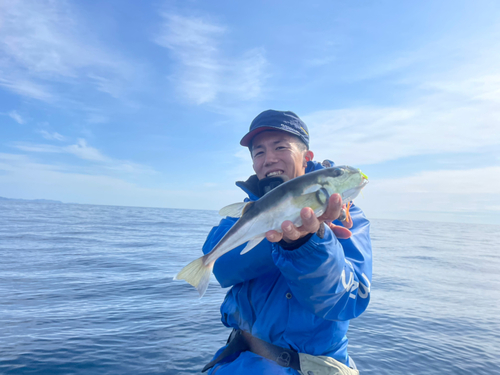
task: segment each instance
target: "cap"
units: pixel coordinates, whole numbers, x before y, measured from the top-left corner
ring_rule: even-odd
[[[293,112],[289,111],[266,110],[258,115],[252,122],[249,129],[249,132],[241,139],[240,144],[247,147],[251,144],[252,139],[258,134],[267,130],[277,130],[287,132],[300,138],[303,143],[309,148],[309,138],[308,129],[304,122]]]

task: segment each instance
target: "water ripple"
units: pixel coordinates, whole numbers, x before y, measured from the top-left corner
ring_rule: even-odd
[[[104,206],[38,204],[26,202],[0,202],[0,374],[197,374],[218,348],[224,344],[229,332],[221,323],[219,309],[225,293],[213,279],[204,298],[200,300],[192,286],[171,279],[187,262],[199,256],[207,234],[219,220],[217,212]],[[500,238],[499,227],[438,223],[374,220],[372,228],[374,251],[374,272],[370,306],[364,314],[351,322],[349,333],[350,352],[363,374],[500,374],[499,346],[500,256],[497,249]]]

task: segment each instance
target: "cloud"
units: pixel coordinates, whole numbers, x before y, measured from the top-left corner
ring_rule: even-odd
[[[44,138],[48,140],[52,140],[65,141],[66,139],[65,137],[60,134],[56,132],[51,132],[53,133],[43,130],[39,131],[39,132]]]
[[[119,175],[152,175],[157,173],[155,170],[148,166],[124,160],[118,160],[107,156],[97,149],[87,144],[86,139],[79,139],[76,144],[63,146],[59,146],[44,144],[37,144],[21,142],[13,143],[14,147],[22,151],[34,153],[45,153],[68,154],[75,156],[80,159],[85,160],[92,163],[80,168],[93,173],[115,173]],[[49,134],[52,138],[56,135],[62,137],[58,133]]]
[[[131,75],[131,67],[120,57],[114,56],[100,46],[76,11],[67,2],[46,0],[8,0],[0,2],[0,52],[4,56],[0,61],[0,85],[15,93],[42,101],[51,102],[57,100],[61,85],[69,85],[93,83],[94,88],[115,97],[120,93],[123,85],[122,81],[127,81]]]
[[[232,202],[241,200],[240,193],[234,189],[228,190],[200,189],[188,190],[174,190],[146,187],[142,179],[139,184],[131,182],[127,178],[112,176],[99,172],[85,173],[78,171],[72,166],[53,165],[36,162],[26,155],[21,155],[0,153],[0,190],[3,196],[15,198],[24,198],[29,199],[40,198],[60,200],[64,202],[130,206],[185,208],[210,209],[220,208]]]
[[[371,103],[392,103],[387,105],[353,106],[346,108],[317,111],[303,117],[311,132],[311,147],[321,159],[332,158],[343,164],[374,164],[414,156],[422,155],[481,152],[486,148],[500,150],[500,75],[497,70],[500,63],[500,29],[496,26],[486,30],[474,31],[460,38],[455,34],[403,51],[378,58],[376,62],[368,61],[374,69],[355,69],[352,77],[344,78],[348,81],[372,80],[371,84],[381,83],[381,93],[391,84],[395,92],[402,93],[400,98],[370,98]]]
[[[49,145],[43,144],[35,144],[18,142],[14,144],[14,148],[15,147],[20,150],[30,152],[52,153],[61,153],[63,152],[63,148],[56,146]]]
[[[498,187],[500,183],[500,166],[460,170],[449,170],[425,171],[407,177],[387,179],[373,179],[364,190],[362,195],[356,199],[356,204],[360,205],[369,216],[376,218],[404,217],[413,219],[437,221],[441,220],[458,221],[466,221],[471,218],[476,222],[487,222],[500,224],[500,191]]]
[[[111,160],[111,159],[103,155],[96,149],[88,145],[84,139],[79,139],[76,144],[65,146],[57,146],[42,144],[20,143],[16,143],[15,147],[22,151],[44,153],[67,153],[72,154],[76,156],[81,159],[100,162],[106,162]]]
[[[0,77],[0,85],[20,95],[36,99],[42,101],[47,102],[51,102],[55,99],[49,88],[45,87],[42,85],[33,82],[25,78],[19,77],[17,73],[9,72],[10,78]],[[2,70],[0,65],[0,73],[5,74]]]
[[[244,181],[248,179],[248,177],[255,173],[252,167],[253,163],[251,158],[250,153],[247,148],[241,148],[233,154],[231,165],[228,169],[228,174],[231,178],[232,181]]]
[[[62,149],[82,159],[87,160],[103,162],[109,161],[110,159],[101,154],[98,150],[92,147],[87,145],[86,141],[80,138],[76,144],[65,147]]]
[[[235,97],[240,100],[248,100],[258,97],[261,93],[263,82],[265,78],[264,70],[267,63],[262,50],[257,48],[246,51],[241,58],[225,56],[220,47],[229,31],[224,27],[217,25],[201,18],[183,16],[172,14],[162,13],[163,21],[161,32],[153,39],[156,43],[170,50],[177,63],[176,76],[172,80],[177,84],[178,88],[188,100],[197,104],[211,103],[224,97],[230,99]]]
[[[19,124],[24,124],[25,122],[25,121],[22,117],[17,111],[13,110],[8,113],[9,116],[13,119]]]
[[[491,83],[500,80],[500,75],[493,78],[480,77],[474,80],[468,79],[461,82],[426,82],[425,87],[434,87],[413,102],[396,107],[363,107],[315,112],[303,118],[308,125],[311,133],[311,149],[323,158],[341,159],[342,163],[357,164],[374,164],[410,156],[442,153],[477,152],[488,146],[500,147],[500,116],[499,95]]]

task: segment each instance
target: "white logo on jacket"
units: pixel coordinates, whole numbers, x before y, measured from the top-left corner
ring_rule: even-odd
[[[346,274],[344,269],[341,275],[341,280],[344,287],[346,291],[350,292],[349,297],[355,299],[356,297],[355,291],[358,290],[359,297],[363,298],[367,298],[370,292],[371,283],[366,275],[362,272],[362,276],[366,282],[367,286],[360,281],[359,282],[354,280],[354,272],[349,272],[349,280],[350,281],[346,282]],[[346,262],[353,266],[350,262],[346,260]]]

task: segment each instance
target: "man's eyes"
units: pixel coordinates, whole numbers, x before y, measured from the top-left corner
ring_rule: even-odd
[[[262,151],[260,151],[253,154],[253,158],[260,156],[261,156],[265,153]],[[284,150],[289,149],[285,146],[277,146],[275,150]]]

